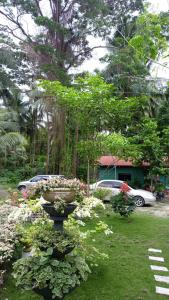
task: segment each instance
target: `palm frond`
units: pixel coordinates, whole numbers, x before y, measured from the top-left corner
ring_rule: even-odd
[[[18,146],[25,147],[27,145],[27,141],[24,136],[17,132],[9,132],[2,136],[0,136],[0,149],[2,152],[6,152],[6,150],[9,150],[14,147]]]

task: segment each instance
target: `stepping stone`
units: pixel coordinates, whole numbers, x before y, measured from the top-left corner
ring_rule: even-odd
[[[168,272],[168,269],[165,267],[158,266],[152,265],[150,266],[151,270],[160,271]]]
[[[165,295],[169,295],[169,288],[158,287],[157,285],[156,289],[156,293],[159,294]]]
[[[154,275],[155,280],[159,282],[169,283],[169,276],[164,276]]]
[[[164,258],[162,257],[149,256],[149,259],[152,260],[162,262],[164,262]]]
[[[158,249],[150,248],[148,250],[149,252],[162,253],[162,250]]]

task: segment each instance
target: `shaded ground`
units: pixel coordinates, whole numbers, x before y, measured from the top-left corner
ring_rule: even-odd
[[[160,201],[156,202],[153,206],[147,206],[149,205],[139,208],[137,208],[137,211],[141,213],[144,213],[153,215],[159,217],[168,217],[169,215],[169,199],[168,199],[164,201]]]

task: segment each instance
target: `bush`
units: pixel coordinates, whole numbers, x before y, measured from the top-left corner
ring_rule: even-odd
[[[98,189],[95,191],[94,191],[93,195],[96,199],[97,198],[101,200],[104,200],[109,196],[111,195],[111,191],[107,189],[100,189],[102,188]]]
[[[115,213],[119,213],[122,216],[127,217],[134,212],[134,211],[136,207],[135,203],[134,198],[127,196],[128,195],[122,192],[121,193],[111,198],[111,201],[113,209]]]
[[[85,281],[90,273],[90,269],[84,259],[78,256],[71,256],[67,257],[64,261],[59,261],[48,256],[33,256],[26,258],[22,258],[14,263],[14,270],[13,275],[16,280],[16,285],[23,288],[27,289],[27,290],[48,288],[52,293],[53,298],[57,297],[63,299],[63,296],[68,293],[74,288],[79,285],[80,285],[81,281]]]

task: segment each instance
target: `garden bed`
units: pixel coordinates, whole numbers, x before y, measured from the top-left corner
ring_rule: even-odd
[[[156,300],[164,299],[164,297],[155,294],[155,282],[153,278],[153,274],[149,267],[148,252],[148,247],[161,248],[166,261],[165,266],[169,268],[169,254],[168,250],[169,232],[169,220],[164,218],[157,218],[152,216],[140,214],[134,214],[128,221],[117,216],[105,212],[105,214],[102,219],[112,227],[114,234],[109,236],[106,240],[104,236],[102,236],[97,240],[96,245],[101,251],[105,251],[109,256],[109,260],[101,263],[98,268],[94,268],[94,272],[89,277],[88,281],[84,283],[78,288],[74,290],[71,294],[65,297],[65,300],[90,300],[94,299],[101,300],[104,298],[104,300]],[[0,293],[0,299],[3,300],[7,299],[12,300],[38,300],[42,298],[32,292],[23,291],[15,288],[13,279],[9,278],[9,279],[5,287]],[[89,229],[93,227],[93,220],[86,223]]]

